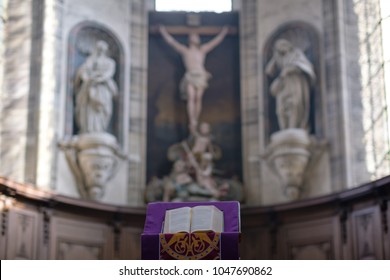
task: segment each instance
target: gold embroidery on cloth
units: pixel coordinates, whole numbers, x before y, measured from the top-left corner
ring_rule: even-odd
[[[214,233],[210,234],[206,232],[197,232],[195,233],[177,233],[170,235],[160,234],[160,256],[166,253],[170,256],[175,259],[184,260],[194,260],[203,259],[213,251],[218,252],[215,257],[215,259],[220,258],[220,251],[219,247],[220,241],[220,233]],[[171,237],[169,240],[169,235]]]

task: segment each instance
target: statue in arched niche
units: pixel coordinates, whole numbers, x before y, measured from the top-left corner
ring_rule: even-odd
[[[310,88],[316,77],[311,63],[300,49],[293,46],[291,42],[285,39],[279,39],[275,42],[273,55],[266,67],[266,74],[272,77],[278,74],[271,84],[270,89],[271,93],[276,99],[276,113],[280,130],[291,128],[295,128],[308,129],[309,113],[310,109],[309,106],[310,102],[309,98],[310,92]]]
[[[106,132],[112,116],[113,104],[113,99],[118,93],[118,88],[116,83],[113,79],[116,65],[114,60],[107,56],[108,46],[107,42],[100,40],[96,42],[95,49],[78,70],[76,75],[75,86],[77,94],[76,97],[76,121],[81,133]]]

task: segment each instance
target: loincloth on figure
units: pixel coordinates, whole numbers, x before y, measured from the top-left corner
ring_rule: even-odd
[[[187,88],[189,84],[194,86],[195,88],[199,89],[204,89],[208,87],[208,81],[211,77],[210,73],[206,71],[202,72],[186,72],[180,83],[180,87],[181,97],[183,100],[187,100],[188,95],[187,90]]]

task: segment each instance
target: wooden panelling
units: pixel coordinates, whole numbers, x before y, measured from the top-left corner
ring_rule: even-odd
[[[338,245],[334,237],[334,224],[332,219],[326,218],[321,220],[292,224],[283,226],[278,239],[280,246],[280,258],[285,259],[335,259],[335,250]]]
[[[113,259],[113,239],[112,228],[102,224],[77,221],[61,218],[53,218],[51,229],[51,242],[50,259],[87,259],[91,260],[98,259]]]
[[[142,229],[138,228],[123,228],[122,230],[120,248],[120,259],[140,259],[141,257],[141,245],[140,241],[142,232]]]
[[[241,207],[242,230],[240,248],[241,259],[390,259],[389,227],[390,223],[390,176],[378,181],[340,193],[312,199],[264,207]],[[145,208],[120,207],[45,193],[30,186],[4,181],[0,180],[0,193],[16,202],[5,212],[0,213],[0,221],[2,232],[0,236],[0,259],[140,259],[141,244],[140,239],[145,218]]]
[[[274,245],[270,239],[270,234],[269,230],[265,229],[249,229],[241,236],[240,251],[240,255],[241,259],[271,259],[272,246]]]
[[[390,202],[385,202],[384,205],[384,207],[382,215],[382,220],[383,226],[382,224],[383,232],[383,237],[384,255],[384,259],[390,259],[390,232],[389,234],[390,226]]]
[[[7,242],[6,259],[36,259],[38,250],[37,246],[38,244],[38,223],[39,215],[36,213],[31,211],[14,208],[9,210],[8,216],[7,237]]]
[[[6,259],[6,220],[7,219],[6,217],[7,213],[5,212],[0,211],[0,250],[0,259]],[[0,203],[2,203],[1,200]]]
[[[355,211],[352,214],[352,226],[353,248],[353,259],[383,259],[383,252],[382,233],[381,229],[382,227],[380,217],[380,210],[378,206],[372,207]]]
[[[328,260],[333,258],[332,247],[332,246],[331,242],[327,241],[320,241],[316,243],[308,243],[304,245],[295,245],[290,247],[289,258],[289,259],[302,260]]]

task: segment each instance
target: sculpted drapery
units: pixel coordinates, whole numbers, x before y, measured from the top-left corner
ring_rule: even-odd
[[[108,44],[104,41],[98,41],[93,52],[86,60],[79,69],[77,73],[75,83],[77,95],[76,98],[76,121],[81,133],[102,132],[107,131],[108,126],[111,119],[113,107],[113,97],[117,96],[118,90],[117,85],[113,78],[115,71],[115,61],[107,56]]]
[[[312,63],[309,61],[301,50],[295,47],[287,40],[283,39],[278,39],[274,46],[274,53],[271,59],[266,66],[266,74],[272,77],[279,73],[277,77],[273,81],[270,87],[270,92],[276,99],[276,112],[280,129],[297,128],[308,129],[310,96],[310,88],[316,77],[314,72]]]

